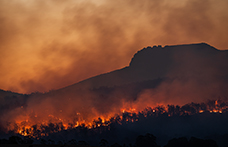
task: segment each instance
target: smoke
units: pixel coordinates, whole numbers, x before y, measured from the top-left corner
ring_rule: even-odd
[[[0,30],[0,88],[23,93],[29,93],[37,91],[43,92],[64,87],[96,75],[126,66],[135,52],[145,46],[157,44],[165,45],[202,42],[208,42],[216,48],[227,49],[228,19],[227,7],[228,1],[215,2],[211,0],[183,0],[174,1],[162,0],[158,1],[146,0],[129,0],[123,1],[119,0],[113,1],[109,0],[96,2],[92,1],[75,1],[71,0],[61,1],[52,0],[46,1],[31,1],[1,0],[0,6]],[[169,62],[164,58],[163,63],[171,64],[166,73],[161,73],[162,77],[168,77],[152,87],[145,87],[138,91],[134,86],[126,91],[121,90],[131,85],[110,88],[85,90],[77,89],[39,94],[30,94],[23,104],[15,102],[15,107],[7,109],[7,113],[2,113],[1,122],[4,127],[6,122],[22,122],[27,120],[36,123],[52,120],[54,122],[61,119],[65,122],[83,120],[90,121],[99,117],[108,118],[120,112],[122,108],[136,108],[137,112],[147,107],[170,104],[181,105],[191,102],[202,102],[208,99],[214,99],[221,98],[227,101],[227,77],[228,73],[227,61],[218,60],[228,56],[220,54],[213,57],[191,52],[178,52],[169,56]],[[156,66],[161,66],[157,61]]]
[[[182,106],[182,105],[193,102],[200,103],[205,102],[209,100],[215,100],[220,99],[224,101],[228,100],[226,87],[228,86],[228,76],[227,51],[219,51],[212,47],[205,44],[204,44],[194,46],[194,45],[179,47],[181,48],[175,47],[165,47],[164,49],[160,49],[163,55],[170,55],[163,60],[166,64],[165,71],[167,71],[164,77],[166,77],[156,88],[150,89],[149,88],[145,89],[139,93],[135,105],[135,107],[142,110],[143,108],[148,107],[160,105],[170,105],[170,104]],[[153,70],[158,71],[157,68]],[[164,66],[161,67],[163,70]],[[146,58],[142,56],[141,58]],[[153,61],[159,63],[161,62]],[[159,74],[162,75],[162,73]]]
[[[2,116],[1,119],[2,124],[6,127],[8,122],[14,122],[18,124],[28,122],[32,125],[52,122],[53,123],[63,122],[65,124],[85,121],[87,124],[100,117],[104,120],[109,119],[117,114],[121,114],[123,110],[128,110],[141,111],[148,107],[156,107],[159,105],[177,105],[181,106],[191,102],[200,103],[210,100],[219,100],[227,101],[228,72],[227,51],[220,51],[204,43],[200,44],[173,46],[146,48],[138,52],[133,58],[129,67],[124,69],[90,79],[83,83],[78,84],[58,90],[51,91],[47,93],[36,93],[26,96],[20,95],[9,98],[5,97],[0,112]],[[103,82],[109,84],[105,84],[101,87],[93,85],[96,81],[98,85]],[[91,83],[92,87],[85,84]],[[113,79],[116,83],[112,83]]]
[[[135,52],[145,46],[157,44],[165,45],[172,44],[178,44],[200,42],[207,42],[216,47],[223,49],[227,48],[227,36],[228,32],[227,25],[227,9],[228,1],[223,1],[215,2],[211,0],[183,0],[172,1],[164,0],[160,1],[144,0],[140,1],[134,0],[120,1],[122,0],[113,1],[109,0],[95,1],[91,0],[81,1],[66,0],[66,1],[51,0],[45,1],[25,0],[21,1],[13,0],[9,1],[5,0],[1,0],[0,5],[0,44],[0,89],[9,90],[24,93],[29,93],[37,91],[42,92],[60,88],[75,83],[92,76],[126,66]]]

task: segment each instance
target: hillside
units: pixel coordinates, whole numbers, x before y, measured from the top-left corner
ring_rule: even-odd
[[[35,93],[28,95],[23,95],[4,91],[0,91],[1,96],[0,115],[0,137],[1,135],[1,130],[5,130],[11,122],[15,122],[17,125],[12,126],[13,128],[18,125],[23,127],[26,123],[31,126],[48,122],[52,124],[72,125],[75,126],[83,122],[88,125],[94,123],[94,121],[104,122],[115,116],[118,121],[120,114],[124,118],[125,113],[132,117],[129,112],[141,112],[145,110],[149,110],[153,117],[150,119],[144,115],[139,114],[136,118],[143,121],[136,121],[130,125],[124,121],[116,124],[120,129],[120,133],[126,132],[127,137],[129,132],[133,135],[132,130],[136,131],[134,138],[139,134],[147,133],[147,131],[154,133],[162,138],[166,135],[173,138],[177,132],[181,136],[201,134],[199,137],[205,137],[205,130],[210,131],[209,134],[213,135],[219,132],[223,134],[228,131],[224,128],[227,117],[227,107],[228,93],[227,89],[228,85],[228,50],[222,51],[204,43],[199,44],[181,45],[160,47],[162,46],[147,47],[141,50],[136,53],[127,67],[107,73],[96,76],[58,90],[54,90],[46,93]],[[69,129],[55,134],[58,136],[64,136],[68,139],[72,137]],[[197,122],[202,116],[200,110],[206,110],[204,114],[205,120]],[[219,128],[210,130],[215,124],[219,124]],[[158,134],[161,132],[171,132],[174,134]],[[168,106],[166,114],[164,110],[163,106]],[[72,130],[73,131],[84,127],[79,126]],[[203,125],[203,129],[198,134],[198,128],[202,128]],[[191,116],[188,115],[190,112],[197,115]],[[151,123],[155,123],[153,126],[158,126],[160,127],[151,127]],[[80,132],[78,137],[84,139]],[[177,116],[169,117],[177,112]],[[173,119],[173,123],[169,123],[170,119]],[[208,126],[203,123],[210,122]],[[115,134],[116,125],[114,131],[111,135]],[[224,107],[220,111],[219,106]],[[157,124],[154,118],[158,118]],[[120,142],[124,137],[120,136]],[[188,122],[191,123],[189,128],[185,126],[189,126]],[[189,118],[193,120],[185,121]],[[100,136],[99,140],[104,137]],[[111,138],[117,139],[115,136]],[[160,126],[163,122],[163,127]],[[195,125],[194,129],[191,127]],[[161,119],[165,117],[165,120]]]
[[[173,78],[180,77],[184,77],[189,75],[196,76],[200,73],[201,74],[210,74],[211,69],[212,70],[216,71],[218,75],[222,74],[227,81],[228,75],[228,51],[222,51],[215,48],[209,45],[204,43],[198,44],[181,45],[169,46],[164,47],[158,46],[144,48],[136,53],[132,59],[129,65],[124,68],[107,73],[96,76],[82,81],[78,83],[71,85],[59,90],[66,90],[82,88],[98,88],[104,86],[110,87],[117,86],[143,81],[152,80],[160,78],[169,77]]]
[[[200,102],[209,99],[214,99],[221,98],[227,100],[228,93],[226,89],[228,85],[228,50],[222,51],[204,43],[198,43],[200,44],[179,45],[162,47],[158,46],[144,48],[136,53],[131,60],[129,65],[124,68],[90,78],[58,90],[54,90],[44,94],[34,94],[27,96],[20,96],[21,100],[18,102],[18,97],[9,92],[1,92],[1,99],[2,105],[18,104],[19,107],[22,104],[27,105],[27,98],[30,97],[28,102],[38,104],[47,98],[55,103],[51,102],[51,105],[56,105],[55,108],[62,104],[62,100],[67,98],[70,99],[63,104],[66,105],[70,104],[72,100],[81,104],[79,108],[83,108],[83,104],[87,105],[89,104],[83,101],[89,101],[93,107],[104,107],[109,104],[110,101],[119,101],[124,98],[126,100],[136,100],[146,95],[154,98],[152,99],[158,103],[162,102],[168,103],[170,102],[179,104],[183,104],[194,101]],[[98,105],[99,100],[106,100],[99,104]],[[9,93],[8,97],[5,93]],[[165,98],[169,96],[169,100]]]

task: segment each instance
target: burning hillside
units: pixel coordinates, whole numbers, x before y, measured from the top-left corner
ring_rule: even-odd
[[[139,129],[144,123],[151,132],[164,132],[155,129],[158,125],[154,128],[147,124],[146,120],[150,120],[151,124],[155,119],[158,124],[163,124],[162,117],[169,118],[173,121],[191,116],[198,118],[199,115],[207,116],[207,114],[217,114],[211,118],[223,116],[225,123],[226,119],[228,105],[227,100],[228,93],[227,89],[228,85],[228,51],[220,51],[204,43],[199,44],[171,46],[162,47],[160,46],[148,47],[143,49],[134,55],[129,65],[125,68],[91,78],[61,89],[52,91],[45,93],[34,93],[26,95],[11,93],[7,96],[7,92],[1,97],[0,112],[1,116],[0,123],[4,131],[7,132],[19,134],[33,138],[41,138],[63,133],[65,131],[76,130],[80,135],[83,129],[88,131],[85,136],[98,133],[113,131],[113,126],[129,128],[127,129],[132,130],[137,129],[133,134],[145,133],[146,129]],[[171,131],[176,132],[184,128],[178,128],[186,123],[181,120],[177,129]],[[173,123],[170,128],[176,128],[175,123]],[[170,126],[165,118],[166,125],[162,126]],[[201,122],[208,121],[206,119]]]
[[[9,122],[7,126],[8,131],[13,131],[14,133],[18,133],[24,136],[28,136],[39,139],[52,133],[54,133],[69,129],[84,127],[88,129],[95,129],[101,127],[105,130],[110,130],[110,127],[115,123],[122,125],[123,124],[133,123],[139,121],[143,119],[148,119],[151,117],[167,116],[168,117],[179,116],[183,116],[194,115],[202,113],[216,113],[220,114],[224,113],[228,113],[228,103],[220,100],[210,101],[206,103],[192,103],[181,106],[176,105],[176,106],[172,105],[152,107],[145,108],[143,111],[138,111],[133,108],[124,108],[120,110],[123,111],[114,115],[108,115],[111,117],[94,116],[95,120],[84,120],[79,112],[74,118],[63,119],[53,115],[49,114],[46,115],[47,120],[42,120],[40,117],[33,113],[28,114],[20,119],[16,120],[13,122]]]

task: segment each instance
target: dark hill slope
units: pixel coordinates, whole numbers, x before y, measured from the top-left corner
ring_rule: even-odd
[[[52,114],[60,118],[67,120],[74,117],[79,112],[83,118],[89,120],[98,115],[107,115],[110,113],[118,113],[125,104],[132,104],[138,107],[137,110],[150,106],[161,104],[170,104],[181,105],[192,102],[205,102],[205,100],[219,98],[228,100],[228,50],[222,51],[216,49],[205,43],[196,44],[159,47],[147,47],[136,53],[127,67],[108,73],[99,75],[58,90],[54,90],[44,94],[38,93],[16,97],[9,97],[3,100],[8,100],[12,99],[12,101],[4,101],[0,110],[1,119],[5,121],[9,121],[15,116],[26,113],[34,112],[39,116]],[[23,105],[23,109],[19,108]],[[8,111],[10,113],[4,113]]]
[[[213,76],[223,76],[227,81],[228,77],[228,51],[220,51],[209,45],[204,43],[199,44],[181,45],[160,47],[162,46],[147,47],[141,50],[136,53],[128,66],[122,69],[116,70],[109,73],[102,74],[85,80],[75,84],[74,84],[59,90],[71,90],[87,88],[98,88],[102,86],[112,87],[113,86],[118,86],[142,81],[153,80],[159,78],[169,77],[173,78],[191,76],[196,77],[203,74]]]
[[[25,104],[28,97],[28,95],[24,95],[22,94],[16,93],[9,91],[0,90],[0,115],[6,111],[9,110],[13,109],[17,107],[19,107]]]
[[[11,98],[7,98],[8,101],[2,101],[2,110],[8,110],[9,106],[14,103],[18,106],[22,105],[27,105],[32,109],[36,106],[38,109],[47,105],[53,105],[54,109],[67,109],[73,107],[82,112],[83,110],[88,111],[86,108],[91,107],[98,109],[99,112],[108,112],[106,106],[115,108],[115,107],[120,106],[121,101],[125,100],[135,101],[139,98],[143,98],[139,102],[162,102],[180,104],[184,104],[190,102],[195,102],[204,101],[207,99],[215,99],[220,97],[227,100],[228,90],[227,92],[228,82],[228,50],[222,51],[204,43],[199,44],[181,45],[160,47],[162,46],[147,47],[141,50],[136,53],[127,67],[107,73],[96,76],[58,90],[54,90],[44,94],[32,94],[28,96],[21,96],[19,101],[17,97]],[[72,108],[71,110],[66,110],[70,113],[72,111],[77,111]]]

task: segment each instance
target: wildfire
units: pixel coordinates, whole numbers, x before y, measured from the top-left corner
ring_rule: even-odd
[[[16,120],[15,123],[10,123],[7,129],[24,136],[28,136],[40,139],[42,136],[46,136],[51,133],[58,132],[64,130],[71,129],[79,127],[85,127],[89,129],[94,129],[100,127],[107,127],[108,130],[111,123],[116,122],[120,124],[125,123],[132,123],[140,120],[142,117],[145,118],[149,116],[154,116],[165,115],[169,117],[176,115],[190,115],[206,113],[206,112],[213,113],[220,113],[227,112],[228,108],[228,104],[220,101],[214,101],[214,103],[204,104],[205,103],[199,104],[193,103],[182,106],[182,107],[173,105],[152,107],[145,108],[143,111],[139,111],[134,108],[122,108],[118,114],[106,116],[97,116],[96,115],[97,119],[85,120],[79,112],[76,113],[76,117],[73,122],[56,116],[50,113],[47,120],[34,121],[32,118],[40,119],[37,114],[33,114],[33,117],[31,115],[27,115],[21,120]],[[60,113],[64,112],[61,109]]]
[[[132,113],[136,113],[136,109],[134,108],[127,108],[129,109],[124,108],[120,110],[122,111],[120,112],[125,113],[125,112]]]
[[[199,113],[203,113],[205,111],[201,110],[200,109]]]

